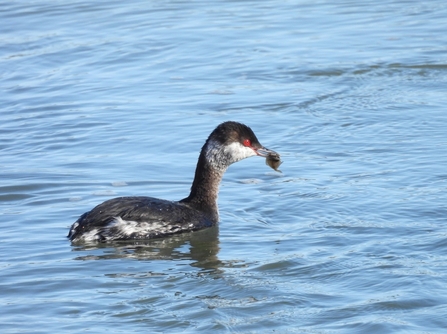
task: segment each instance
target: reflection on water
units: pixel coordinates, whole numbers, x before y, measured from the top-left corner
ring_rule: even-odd
[[[127,258],[141,260],[191,260],[190,265],[207,271],[216,270],[225,265],[218,259],[219,247],[219,227],[216,226],[202,230],[190,233],[183,233],[166,238],[143,241],[119,241],[104,243],[94,243],[79,245],[74,244],[73,251],[78,252],[87,253],[92,251],[99,254],[91,254],[76,256],[74,260],[96,260],[119,259]]]

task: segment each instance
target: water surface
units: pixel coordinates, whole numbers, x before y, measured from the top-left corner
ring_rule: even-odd
[[[0,93],[2,121],[0,125],[0,285],[0,328],[2,333],[145,332],[164,333],[209,331],[243,333],[419,333],[441,333],[447,326],[447,265],[447,169],[447,91],[447,4],[443,1],[418,2],[398,0],[377,2],[285,1],[192,1],[72,2],[16,1],[1,5]],[[201,145],[216,125],[227,120],[241,121],[252,127],[262,144],[283,154],[282,174],[273,171],[259,158],[247,159],[230,167],[224,178],[219,198],[221,222],[218,228],[154,241],[95,245],[71,245],[65,237],[76,217],[107,199],[118,196],[145,195],[177,200],[187,196]]]

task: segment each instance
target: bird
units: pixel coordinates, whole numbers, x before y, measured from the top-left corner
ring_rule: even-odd
[[[217,201],[219,186],[225,172],[230,165],[243,159],[254,156],[279,159],[279,154],[262,146],[251,128],[243,124],[233,121],[227,121],[218,125],[210,134],[202,148],[199,156],[189,196],[178,201],[172,201],[151,197],[141,196],[119,197],[107,200],[80,216],[72,225],[67,236],[71,242],[103,242],[123,240],[143,240],[166,237],[180,233],[196,231],[217,225],[219,221],[219,215]]]

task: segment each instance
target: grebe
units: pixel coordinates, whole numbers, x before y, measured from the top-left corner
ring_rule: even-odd
[[[271,157],[280,157],[277,153],[262,146],[252,130],[246,125],[231,121],[218,125],[208,138],[201,150],[189,196],[179,201],[171,201],[149,197],[120,197],[108,200],[80,216],[78,220],[71,226],[68,237],[72,242],[93,241],[103,242],[117,240],[130,240],[159,238],[179,233],[195,231],[216,225],[219,219],[217,200],[219,185],[226,169],[233,163],[252,156]]]

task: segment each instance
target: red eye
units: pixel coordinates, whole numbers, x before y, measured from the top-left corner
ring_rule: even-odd
[[[247,147],[251,147],[251,141],[249,139],[245,139],[243,142],[243,145]]]

